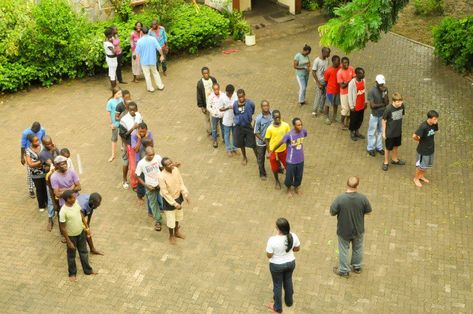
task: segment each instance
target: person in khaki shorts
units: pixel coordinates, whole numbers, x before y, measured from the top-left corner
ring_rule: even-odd
[[[340,96],[341,112],[341,116],[342,130],[347,130],[349,121],[350,111],[349,103],[348,98],[348,85],[351,80],[356,76],[354,69],[349,65],[350,63],[349,58],[344,57],[340,60],[342,61],[342,65],[341,69],[337,73],[337,82],[340,87]]]
[[[169,240],[172,245],[176,244],[176,238],[185,239],[185,236],[180,230],[179,222],[183,220],[183,210],[182,205],[185,199],[189,205],[189,193],[185,185],[178,169],[175,165],[172,160],[167,157],[164,157],[161,162],[164,169],[159,176],[160,193],[163,198],[163,207],[166,218],[166,224],[169,230]]]

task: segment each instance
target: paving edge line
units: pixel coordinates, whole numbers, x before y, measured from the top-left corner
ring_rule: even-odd
[[[435,48],[434,47],[424,43],[417,41],[413,39],[400,34],[396,33],[392,31],[389,31],[389,33],[394,35],[405,39],[412,42],[423,46],[429,48],[433,50],[435,50]]]

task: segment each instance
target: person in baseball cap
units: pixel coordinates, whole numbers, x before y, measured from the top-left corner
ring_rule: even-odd
[[[67,162],[67,158],[61,155],[57,156],[54,160],[54,164],[57,165],[63,162]]]
[[[385,85],[386,81],[384,75],[378,74],[375,79],[376,86],[372,87],[368,93],[368,97],[367,97],[371,110],[368,131],[367,142],[367,151],[370,156],[375,157],[377,152],[384,156],[384,151],[382,133],[383,135],[382,118],[386,107],[389,103],[388,90]]]

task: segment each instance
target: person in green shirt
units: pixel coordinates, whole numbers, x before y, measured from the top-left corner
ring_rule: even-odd
[[[299,86],[299,97],[298,101],[301,106],[305,104],[305,100],[306,90],[309,78],[309,74],[311,69],[311,65],[309,57],[308,57],[311,51],[311,47],[306,44],[303,48],[302,52],[297,53],[294,58],[293,66],[296,71],[296,78],[298,82]]]
[[[61,208],[59,215],[59,228],[66,241],[67,247],[67,257],[69,277],[70,281],[76,281],[76,277],[77,269],[75,260],[76,254],[76,248],[79,253],[80,260],[83,270],[86,275],[92,275],[96,274],[90,265],[88,259],[88,253],[86,237],[86,232],[89,233],[89,227],[74,194],[71,190],[66,190],[61,196],[65,203]]]

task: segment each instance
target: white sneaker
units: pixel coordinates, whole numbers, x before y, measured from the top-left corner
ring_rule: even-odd
[[[128,183],[127,182],[123,182],[122,185],[124,189],[128,189],[129,187]]]
[[[46,210],[44,208],[40,208],[39,210],[40,212],[44,212]]]

